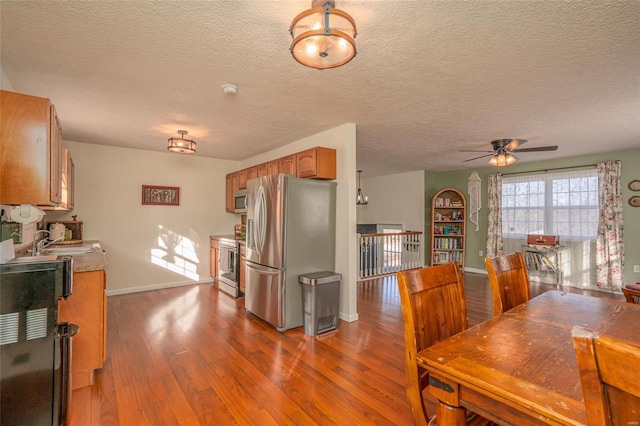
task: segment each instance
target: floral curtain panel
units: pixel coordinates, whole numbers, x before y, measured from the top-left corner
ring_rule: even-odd
[[[624,258],[623,231],[623,216],[622,197],[620,183],[621,161],[612,161],[597,164],[599,192],[599,204],[600,208],[596,249],[596,281],[598,287],[618,291],[622,288],[624,279]]]
[[[488,175],[488,217],[487,238],[486,257],[493,257],[503,255],[502,217],[501,207],[502,189],[502,176],[498,173]]]

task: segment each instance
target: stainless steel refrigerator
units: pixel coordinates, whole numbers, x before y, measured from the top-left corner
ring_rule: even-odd
[[[302,291],[298,275],[324,271],[333,271],[335,267],[335,223],[336,183],[316,180],[296,178],[292,175],[280,174],[248,180],[246,257],[245,276],[245,306],[248,311],[271,324],[280,332],[303,325]]]

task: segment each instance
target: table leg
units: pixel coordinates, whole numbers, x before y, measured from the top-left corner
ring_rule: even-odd
[[[462,407],[454,407],[446,404],[440,401],[438,401],[436,405],[436,425],[457,426],[466,426],[466,410]]]

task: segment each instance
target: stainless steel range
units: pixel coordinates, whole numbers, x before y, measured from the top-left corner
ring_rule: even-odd
[[[242,294],[239,288],[239,266],[240,262],[239,255],[239,242],[233,238],[223,237],[219,239],[219,273],[218,278],[219,289],[235,298],[240,297]]]

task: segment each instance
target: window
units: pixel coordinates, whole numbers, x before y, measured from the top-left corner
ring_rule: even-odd
[[[531,234],[559,235],[562,240],[596,240],[599,210],[598,205],[598,184],[597,171],[593,169],[538,175],[505,176],[502,181],[502,229],[504,238],[516,238]]]

